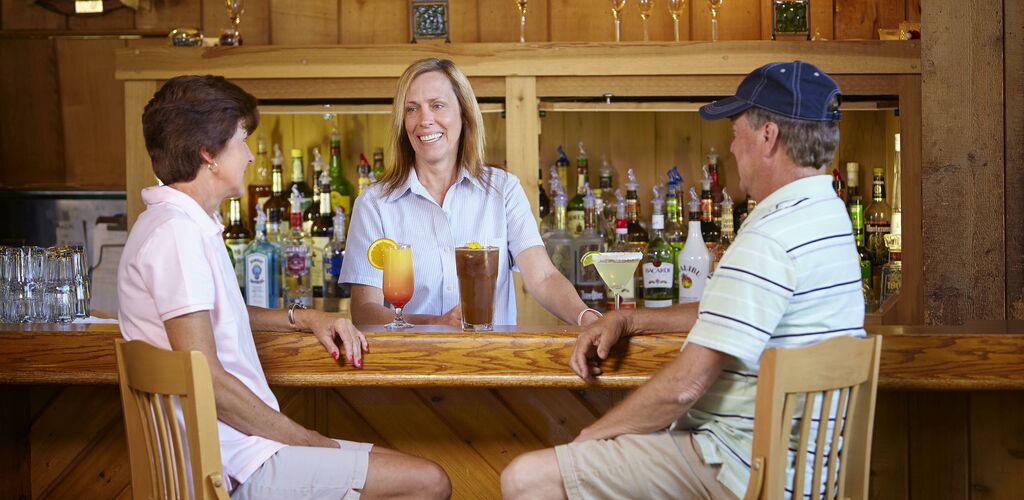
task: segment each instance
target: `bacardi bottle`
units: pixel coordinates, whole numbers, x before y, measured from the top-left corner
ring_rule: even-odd
[[[255,219],[256,235],[254,239],[244,251],[245,275],[245,284],[244,288],[246,304],[252,306],[267,308],[278,308],[280,303],[280,295],[281,257],[279,247],[268,240],[266,234],[266,224],[267,218],[265,212],[261,206],[257,205],[257,215]]]
[[[675,267],[674,252],[671,246],[664,238],[663,230],[665,225],[663,210],[664,200],[657,186],[653,187],[652,237],[642,264],[644,306],[650,308],[657,308],[668,307],[673,304]]]

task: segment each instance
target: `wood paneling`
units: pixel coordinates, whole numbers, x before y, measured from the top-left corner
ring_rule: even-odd
[[[507,0],[478,0],[479,42],[519,42],[519,13],[514,2]],[[528,5],[526,31],[526,43],[549,41],[549,3],[563,3],[556,0],[552,2],[548,0],[529,0]]]
[[[97,15],[70,16],[67,19],[67,29],[74,31],[129,31],[134,29],[135,25],[135,10],[126,7],[123,7]]]
[[[1004,53],[1005,100],[1004,112],[1005,120],[1005,163],[1006,181],[1004,191],[1006,195],[1006,284],[1007,318],[1024,319],[1024,231],[1019,230],[1024,226],[1024,169],[1019,167],[1024,164],[1024,113],[1019,112],[1024,108],[1024,2],[1008,0],[1004,2],[1005,7],[1004,26]]]
[[[840,40],[871,39],[878,40],[878,29],[883,28],[893,29],[898,28],[900,21],[906,19],[906,4],[904,0],[836,0],[835,15],[835,39]]]
[[[0,43],[0,73],[6,76],[0,80],[0,142],[0,185],[15,186],[60,186],[64,184],[64,150],[59,85],[56,60],[55,41],[46,39],[2,39]]]
[[[65,15],[53,12],[35,4],[33,0],[0,0],[0,18],[4,30],[65,30],[67,26]]]
[[[146,30],[167,33],[176,28],[189,27],[202,27],[202,19],[201,3],[193,0],[149,0],[149,2],[140,2],[140,7],[135,14],[135,27],[140,30]]]
[[[989,393],[972,393],[970,397],[970,442],[971,498],[975,500],[1007,500],[1024,498],[1024,411],[1013,411],[1024,407],[1024,394],[1017,392],[993,392]]]
[[[70,186],[89,187],[123,188],[125,184],[124,138],[124,86],[114,80],[114,50],[124,46],[122,40],[109,39],[79,40],[60,39],[56,41],[57,60],[59,69],[60,97],[64,128],[65,162],[65,183]]]
[[[0,414],[0,473],[3,486],[0,490],[0,500],[16,500],[32,498],[31,464],[26,458],[30,455],[31,448],[29,434],[31,426],[31,417],[29,399],[29,389],[24,386],[1,386],[0,397],[4,401],[5,409]]]
[[[973,0],[966,2],[942,2],[924,20],[923,29],[932,41],[922,47],[922,97],[923,107],[922,176],[924,257],[927,322],[953,324],[972,319],[1001,319],[1005,317],[1005,280],[1004,209],[1004,149],[1003,48],[1001,19],[1003,2],[999,0]],[[975,74],[985,74],[986,78],[975,78]]]
[[[918,393],[910,395],[909,406],[909,460],[913,465],[910,469],[910,499],[926,499],[965,500],[970,498],[970,467],[969,418],[970,408],[968,395],[963,393]]]
[[[126,193],[128,217],[128,223],[133,225],[135,218],[144,210],[144,205],[141,199],[141,189],[156,184],[156,179],[153,173],[151,160],[146,150],[142,127],[142,116],[145,106],[156,92],[157,88],[156,81],[124,82],[125,110],[124,126],[125,130],[125,162],[132,167],[126,169]]]
[[[341,0],[340,27],[340,44],[369,44],[404,43],[410,40],[408,21],[408,8],[409,2],[405,0]]]
[[[723,3],[718,13],[718,40],[756,40],[761,39],[761,8],[762,4],[761,0],[729,0]],[[711,41],[711,16],[709,4],[705,1],[698,0],[692,1],[691,14],[691,39]]]
[[[908,422],[908,392],[880,391],[877,394],[870,469],[869,498],[873,500],[901,500],[909,498],[909,471],[907,426]]]
[[[339,43],[339,6],[337,2],[312,2],[300,0],[274,0],[270,5],[271,25],[271,32],[270,43],[277,45],[331,45]]]

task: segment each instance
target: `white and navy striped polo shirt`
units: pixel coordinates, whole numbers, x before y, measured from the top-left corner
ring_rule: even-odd
[[[764,199],[749,216],[709,282],[700,303],[698,319],[686,341],[734,356],[719,378],[675,428],[693,431],[707,462],[723,464],[718,479],[739,497],[743,497],[749,476],[757,377],[760,357],[765,349],[808,344],[843,335],[864,337],[864,307],[858,257],[846,207],[833,191],[829,175],[817,175],[795,181],[779,189]]]

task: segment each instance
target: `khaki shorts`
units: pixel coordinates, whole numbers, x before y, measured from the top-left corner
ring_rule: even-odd
[[[735,495],[716,479],[720,466],[705,464],[696,443],[689,432],[663,431],[644,435],[625,435],[609,440],[596,440],[557,446],[555,450],[568,499],[572,500],[601,498],[618,499],[736,499]]]
[[[373,444],[337,440],[341,448],[331,448],[288,446],[281,449],[252,474],[245,482],[235,488],[231,493],[232,500],[321,499],[359,499],[359,490],[364,487],[367,474],[369,454]]]

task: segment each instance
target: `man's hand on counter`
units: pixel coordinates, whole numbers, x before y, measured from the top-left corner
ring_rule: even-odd
[[[627,332],[628,324],[628,316],[619,311],[610,311],[601,318],[585,326],[578,337],[570,358],[570,365],[574,372],[584,380],[591,380],[593,376],[602,373],[598,363],[606,358],[612,346]]]

